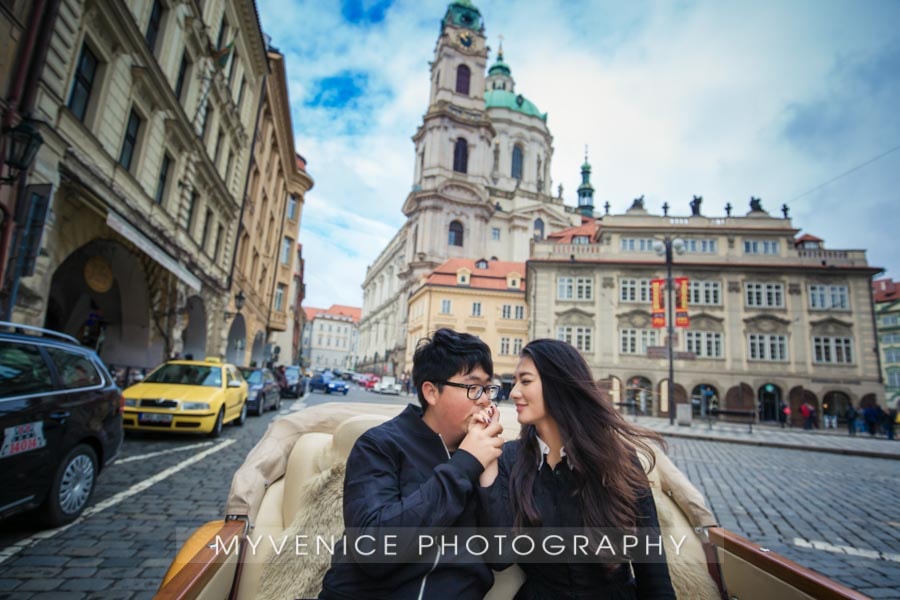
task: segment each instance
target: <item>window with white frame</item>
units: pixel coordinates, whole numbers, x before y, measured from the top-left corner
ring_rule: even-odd
[[[501,237],[501,232],[500,228],[494,227],[491,231],[492,240],[497,241],[499,241]]]
[[[701,253],[714,254],[717,250],[717,243],[715,239],[684,239],[684,251],[690,253]]]
[[[282,284],[278,284],[276,290],[274,302],[276,312],[277,311],[282,311],[284,307],[284,300],[286,292],[286,285]]]
[[[852,338],[847,337],[825,336],[813,336],[814,362],[819,363],[848,364],[853,363],[853,345]]]
[[[888,372],[887,383],[889,387],[900,387],[900,370],[889,370]]]
[[[787,336],[783,335],[769,334],[748,334],[748,355],[750,360],[771,361],[788,361]]]
[[[577,278],[575,284],[575,296],[577,300],[593,300],[593,278]]]
[[[513,354],[517,355],[521,353],[523,346],[523,338],[515,338],[513,341]]]
[[[514,318],[518,320],[524,319],[524,313],[525,307],[522,305],[516,305],[515,308],[515,316]]]
[[[622,329],[620,332],[620,352],[623,354],[631,354],[646,355],[649,347],[658,345],[658,331],[650,329]]]
[[[779,255],[780,242],[776,240],[744,240],[744,253],[751,255]]]
[[[564,300],[573,299],[574,295],[574,277],[557,277],[557,284],[558,290],[557,299]]]
[[[443,314],[447,314],[451,313],[451,300],[447,299],[443,299],[441,302],[441,313]]]
[[[721,283],[717,281],[701,281],[691,280],[689,283],[689,303],[695,305],[721,305]]]
[[[501,337],[500,344],[500,355],[508,355],[510,352],[510,337]]]
[[[699,358],[721,358],[723,354],[722,334],[717,332],[695,331],[685,331],[686,350],[693,353]]]
[[[588,327],[558,326],[557,331],[557,339],[568,343],[572,345],[581,352],[592,352],[592,328]]]
[[[896,363],[900,362],[900,348],[889,348],[884,351],[884,361],[887,363]]]
[[[651,252],[655,251],[654,244],[655,240],[652,238],[622,238],[620,241],[620,247],[622,251],[631,252]]]
[[[504,319],[510,319],[512,314],[512,306],[508,304],[504,304],[502,307],[501,316]]]
[[[900,333],[892,333],[888,334],[881,335],[881,343],[886,345],[889,344],[900,344]]]
[[[585,235],[578,235],[572,237],[572,243],[576,245],[585,245],[589,244],[590,240],[589,236]]]
[[[848,287],[844,285],[809,285],[809,307],[813,310],[845,310],[849,308],[849,298]]]
[[[784,287],[782,283],[768,282],[747,282],[745,285],[745,294],[746,306],[751,307],[780,308],[784,306]]]
[[[882,325],[887,326],[892,326],[900,324],[900,315],[885,315],[879,318]]]
[[[620,282],[620,301],[626,302],[650,303],[650,279],[622,279]]]
[[[481,316],[481,312],[482,306],[481,302],[473,302],[472,305],[472,316]]]

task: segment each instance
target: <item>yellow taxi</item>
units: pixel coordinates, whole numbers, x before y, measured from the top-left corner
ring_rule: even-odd
[[[171,360],[158,367],[141,382],[126,389],[123,393],[125,400],[123,423],[125,430],[162,431],[208,434],[212,437],[219,437],[224,424],[233,422],[240,427],[245,422],[247,414],[248,385],[234,365],[224,363],[213,357],[204,360]]]

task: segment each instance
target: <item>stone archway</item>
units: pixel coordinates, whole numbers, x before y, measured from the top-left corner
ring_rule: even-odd
[[[759,422],[765,422],[780,421],[781,419],[783,404],[783,395],[781,387],[773,383],[765,383],[758,388],[757,393],[757,409]]]
[[[692,411],[695,416],[705,416],[710,409],[719,408],[719,392],[715,385],[707,383],[702,383],[695,386],[691,393],[691,397]]]
[[[794,425],[803,426],[804,422],[801,411],[801,407],[804,402],[808,402],[814,409],[817,416],[819,402],[817,396],[811,391],[801,386],[796,386],[790,390],[788,402],[791,409],[791,423]]]
[[[730,388],[726,394],[725,399],[725,406],[720,408],[734,410],[745,410],[747,411],[755,409],[754,393],[751,386],[743,382],[736,386]]]
[[[633,412],[636,410],[641,414],[652,414],[653,400],[653,386],[651,380],[646,377],[638,375],[630,377],[627,380],[624,392],[624,400],[628,412]]]
[[[161,359],[150,347],[150,295],[145,271],[139,258],[117,241],[95,239],[78,248],[62,261],[52,275],[47,302],[44,326],[74,336],[85,345],[94,348],[105,363],[118,367],[153,368]]]
[[[828,391],[823,396],[822,404],[823,410],[823,414],[830,414],[836,416],[838,424],[846,424],[846,414],[848,407],[852,406],[852,400],[848,393],[841,391]]]
[[[257,366],[264,366],[265,356],[265,335],[263,331],[258,331],[254,337],[250,357],[251,365],[255,364]]]
[[[184,358],[192,358],[199,361],[206,357],[207,339],[207,321],[205,305],[203,299],[199,296],[195,295],[188,298],[186,306],[186,311],[188,323],[182,334],[183,346],[182,354]]]
[[[226,346],[226,361],[238,366],[245,366],[246,338],[247,340],[246,325],[243,315],[238,313],[232,322],[228,335]]]

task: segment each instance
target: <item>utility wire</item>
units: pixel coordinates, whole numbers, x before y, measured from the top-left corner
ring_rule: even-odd
[[[848,170],[847,171],[836,176],[823,183],[816,186],[811,189],[792,198],[789,202],[792,202],[810,194],[856,171],[900,149],[900,144]]]

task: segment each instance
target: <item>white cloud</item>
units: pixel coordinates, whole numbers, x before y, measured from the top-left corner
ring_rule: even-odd
[[[555,149],[551,175],[572,204],[585,144],[589,145],[599,211],[607,200],[615,213],[625,210],[636,195],[645,194],[653,212],[667,201],[675,214],[686,214],[692,194],[704,195],[704,213],[722,214],[728,201],[743,215],[750,195],[759,196],[772,215],[788,202],[794,225],[825,239],[830,248],[867,248],[870,262],[900,277],[900,253],[894,240],[900,202],[900,152],[896,152],[804,197],[796,196],[900,143],[900,44],[893,25],[900,20],[900,4],[886,0],[861,3],[809,1],[637,3],[578,1],[558,3],[499,0],[479,3],[491,47],[496,49],[499,33],[519,91],[547,113]],[[336,302],[360,306],[363,273],[404,220],[400,210],[412,183],[414,155],[411,139],[427,107],[429,64],[447,2],[403,0],[393,3],[382,23],[349,25],[341,15],[339,3],[290,0],[259,0],[262,25],[286,56],[298,151],[306,157],[317,186],[308,194],[300,237],[307,262],[307,304],[321,306]],[[360,72],[368,77],[367,92],[347,111],[308,106],[320,78]]]

